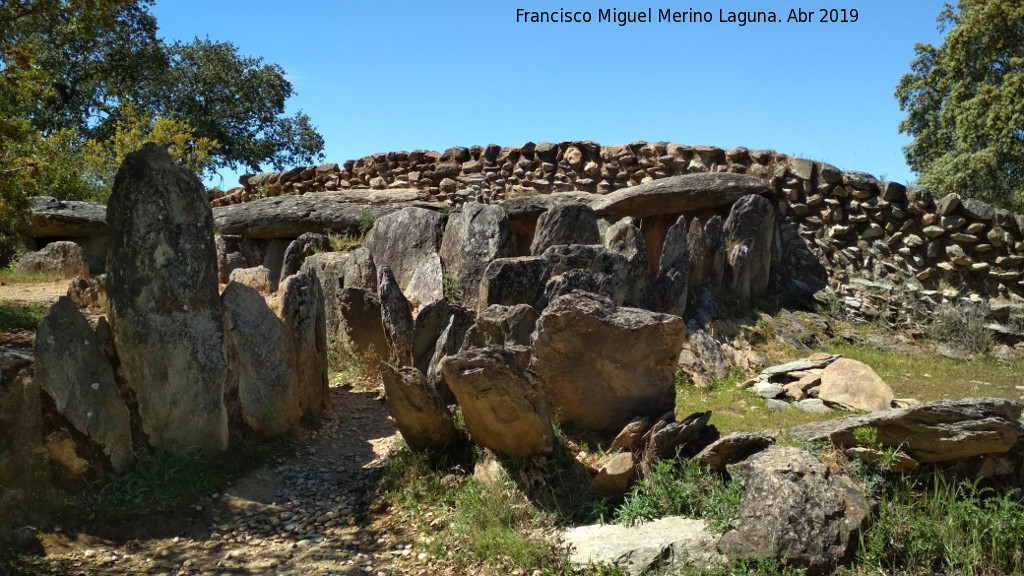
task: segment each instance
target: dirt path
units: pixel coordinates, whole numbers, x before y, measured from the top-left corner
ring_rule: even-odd
[[[388,417],[386,407],[373,393],[358,393],[342,387],[332,389],[333,412],[320,428],[298,443],[294,455],[279,459],[276,465],[255,470],[219,493],[209,495],[171,513],[86,528],[80,534],[50,533],[43,536],[48,558],[69,574],[94,574],[209,575],[217,574],[278,575],[433,574],[445,571],[428,567],[402,535],[389,533],[384,527],[387,523],[369,509],[379,475],[379,467],[398,439],[393,422]]]
[[[52,304],[61,296],[67,294],[69,281],[65,280],[46,282],[24,282],[10,283],[0,282],[0,303],[25,306],[30,305]]]

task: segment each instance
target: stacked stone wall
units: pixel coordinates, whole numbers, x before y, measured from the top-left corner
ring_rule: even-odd
[[[621,146],[601,146],[591,142],[531,143],[518,147],[453,147],[443,152],[420,151],[377,154],[343,163],[297,168],[285,172],[242,177],[243,187],[213,201],[215,207],[268,196],[357,189],[387,190],[417,188],[433,199],[455,206],[470,201],[491,203],[515,197],[580,191],[600,195],[669,176],[699,172],[728,172],[752,175],[768,184],[779,215],[778,263],[793,270],[787,277],[800,278],[800,271],[822,265],[837,288],[855,277],[876,281],[889,281],[891,286],[907,285],[933,299],[952,286],[983,298],[1024,296],[1024,216],[954,195],[937,198],[932,192],[882,180],[863,172],[843,171],[831,165],[764,150],[639,142]],[[850,297],[847,306],[858,307],[858,299]]]

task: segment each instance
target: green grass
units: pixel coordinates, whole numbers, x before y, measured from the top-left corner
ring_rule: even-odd
[[[0,332],[16,330],[35,330],[43,319],[48,308],[46,305],[23,306],[19,305],[13,305],[6,303],[0,303]]]
[[[636,484],[616,512],[616,519],[627,526],[667,516],[679,516],[708,519],[710,530],[723,533],[737,514],[742,498],[742,489],[738,481],[725,479],[709,472],[699,463],[684,459],[658,460],[645,480]]]
[[[957,484],[937,474],[893,481],[880,496],[879,511],[873,526],[863,534],[852,572],[860,574],[935,574],[978,575],[1021,574],[1024,570],[1024,549],[1020,545],[1024,529],[1024,506],[1017,491],[1000,494],[992,489],[980,488],[975,480]]]
[[[115,520],[178,506],[198,496],[208,494],[227,481],[268,462],[288,445],[288,440],[281,439],[274,443],[267,444],[249,440],[241,440],[226,453],[207,459],[196,456],[185,456],[159,451],[140,457],[129,472],[122,474],[111,474],[107,483],[95,490],[86,492],[77,499],[78,514],[85,519]]]
[[[414,453],[404,447],[390,458],[385,466],[379,497],[385,502],[400,509],[404,525],[426,536],[417,540],[416,547],[436,559],[450,561],[460,566],[469,567],[476,563],[526,571],[540,569],[546,573],[560,572],[565,564],[564,554],[545,537],[543,531],[549,524],[543,513],[536,508],[514,482],[507,480],[488,487],[465,475],[465,470],[472,469],[473,449],[467,445],[450,455],[432,457]]]

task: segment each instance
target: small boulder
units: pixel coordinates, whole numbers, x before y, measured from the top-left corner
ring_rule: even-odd
[[[78,277],[89,278],[89,267],[82,249],[77,243],[69,241],[56,241],[48,244],[38,251],[26,253],[17,263],[15,267],[15,273],[25,275],[41,275],[69,279]]]
[[[675,402],[674,379],[677,358],[686,335],[685,322],[679,317],[632,308],[618,308],[607,297],[581,292],[576,292],[558,298],[547,307],[538,322],[534,343],[533,367],[547,382],[546,392],[551,405],[560,411],[564,423],[600,432],[615,433],[637,416],[658,417],[673,410]]]
[[[592,482],[592,488],[598,494],[606,498],[619,499],[623,498],[636,477],[637,466],[632,454],[628,452],[622,452],[604,464]]]
[[[457,434],[452,416],[447,407],[435,391],[428,384],[422,373],[413,367],[397,367],[382,361],[381,372],[388,409],[410,449],[417,451],[442,451],[456,442]]]
[[[536,373],[521,364],[525,351],[477,349],[446,357],[440,361],[440,368],[448,385],[458,400],[468,430],[478,444],[507,456],[526,457],[542,456],[551,453],[554,438],[547,401],[544,396],[544,380]]]
[[[821,385],[818,391],[818,398],[825,402],[840,406],[845,410],[876,412],[890,409],[894,396],[889,386],[867,365],[849,358],[840,358],[827,366],[821,374]]]
[[[806,568],[809,574],[824,574],[853,551],[859,532],[868,522],[871,512],[865,495],[859,486],[848,477],[834,474],[815,456],[803,450],[787,447],[771,447],[727,468],[730,475],[740,480],[745,492],[738,515],[718,544],[718,551],[731,558],[764,558],[786,560],[789,565]]]
[[[244,285],[266,295],[272,294],[275,290],[275,285],[272,279],[272,273],[270,269],[261,265],[256,267],[246,268],[237,268],[231,271],[228,281]]]

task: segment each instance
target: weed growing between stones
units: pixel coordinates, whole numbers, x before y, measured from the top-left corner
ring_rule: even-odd
[[[24,306],[5,303],[0,303],[0,332],[16,330],[35,330],[42,321],[48,308],[46,305]]]
[[[457,277],[445,271],[442,275],[442,289],[444,297],[449,303],[456,304],[460,302],[463,294],[461,286]]]
[[[706,519],[713,532],[724,532],[738,512],[743,493],[740,483],[734,480],[726,480],[710,472],[699,463],[681,458],[657,461],[648,476],[633,488],[615,514],[616,519],[627,526],[667,516],[681,516]]]
[[[329,338],[327,347],[328,377],[331,385],[344,386],[349,386],[356,391],[373,391],[382,390],[382,385],[380,373],[379,356],[372,350],[364,352],[357,351],[348,342],[341,338]]]

